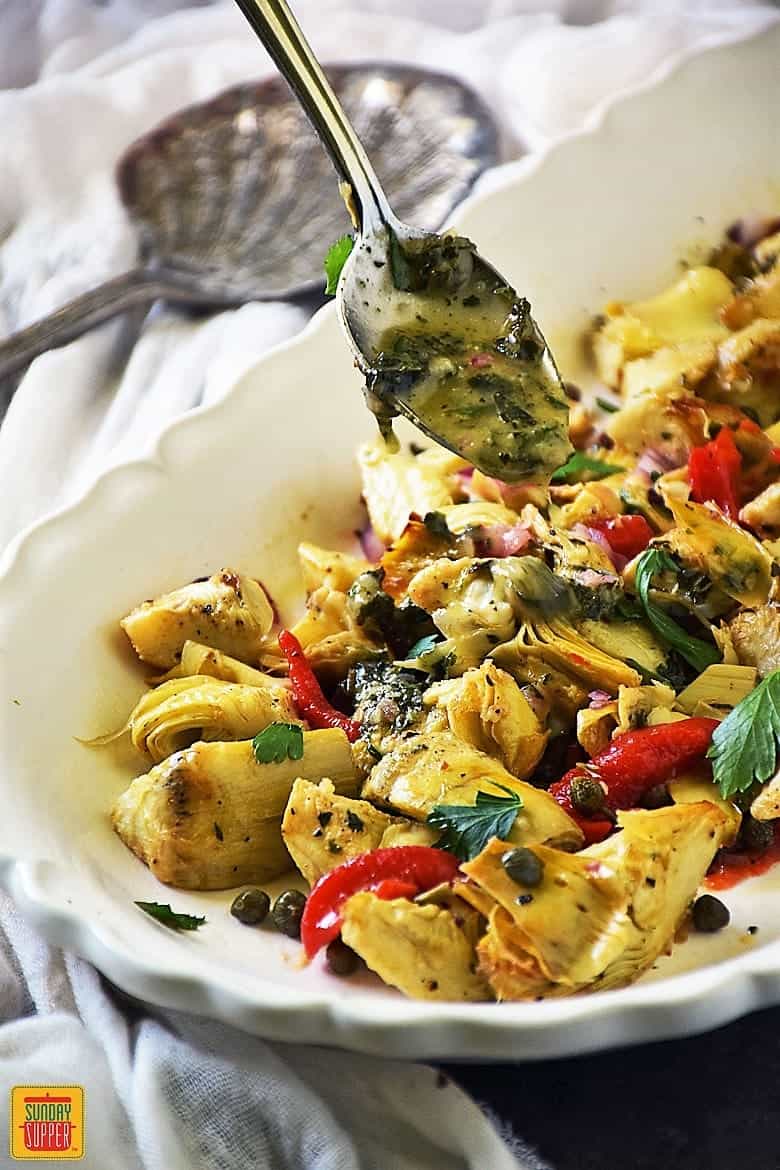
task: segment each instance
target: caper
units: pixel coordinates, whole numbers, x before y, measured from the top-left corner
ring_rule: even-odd
[[[712,895],[706,894],[696,899],[693,905],[692,912],[693,924],[697,931],[709,933],[716,932],[730,923],[730,912],[724,903]]]
[[[646,791],[641,800],[641,807],[649,810],[653,810],[672,805],[673,802],[666,784],[658,784]]]
[[[739,836],[740,844],[743,848],[752,852],[764,852],[774,843],[774,831],[771,822],[760,821],[747,814],[743,819]]]
[[[279,931],[291,938],[300,939],[301,920],[306,903],[306,896],[298,890],[289,889],[281,893],[274,902],[271,914],[274,923]]]
[[[538,886],[542,881],[544,866],[543,861],[530,849],[523,847],[518,847],[505,852],[501,858],[502,865],[508,876],[517,884],[532,887]]]
[[[340,976],[348,976],[354,973],[358,965],[358,955],[338,937],[329,943],[326,950],[326,961],[333,974]]]
[[[586,774],[580,774],[573,778],[570,788],[570,796],[572,805],[578,812],[588,815],[603,813],[604,809],[604,791],[597,780]]]
[[[268,915],[271,903],[269,895],[264,891],[258,888],[249,888],[238,894],[233,901],[230,908],[230,913],[242,923],[248,925],[255,925],[264,921]]]

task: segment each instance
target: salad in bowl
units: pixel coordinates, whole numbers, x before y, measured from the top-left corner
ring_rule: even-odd
[[[357,451],[367,516],[358,550],[301,543],[299,553],[305,608],[299,622],[284,629],[263,583],[232,565],[139,605],[120,622],[151,683],[118,735],[128,735],[147,763],[111,808],[113,829],[162,884],[186,890],[232,890],[224,911],[253,927],[272,926],[301,941],[301,956],[346,975],[361,962],[408,997],[449,1001],[538,1000],[624,986],[636,980],[691,929],[714,933],[730,919],[721,891],[780,858],[775,826],[780,818],[780,420],[780,220],[758,219],[737,223],[707,260],[646,301],[608,303],[587,336],[601,390],[593,401],[569,384],[571,457],[544,483],[505,484],[439,447],[395,449],[379,437]],[[140,906],[171,928],[196,930],[203,920],[148,901]],[[302,880],[273,901],[262,886],[295,868]],[[484,379],[494,357],[482,344],[469,357]]]

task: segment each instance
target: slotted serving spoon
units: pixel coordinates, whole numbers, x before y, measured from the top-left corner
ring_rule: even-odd
[[[322,262],[329,244],[350,227],[347,213],[335,193],[328,199],[329,161],[299,105],[280,78],[242,85],[173,115],[126,149],[116,171],[119,193],[139,236],[138,265],[0,342],[0,379],[22,368],[41,352],[64,344],[115,315],[162,298],[178,304],[213,308],[316,293],[323,288]],[[497,159],[497,135],[492,117],[480,98],[454,78],[410,67],[368,63],[326,68],[330,83],[373,153],[386,185],[401,209],[424,228],[436,229],[468,192],[475,179]]]
[[[546,482],[572,451],[568,436],[568,405],[556,364],[527,304],[466,239],[426,232],[401,221],[394,213],[363,146],[285,0],[235,0],[292,89],[331,158],[356,231],[355,245],[343,268],[337,290],[337,310],[357,365],[366,376],[366,400],[387,439],[392,439],[392,417],[402,413],[430,437],[468,460],[486,474],[511,481]]]

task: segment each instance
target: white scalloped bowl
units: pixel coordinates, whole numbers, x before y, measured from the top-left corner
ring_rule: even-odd
[[[631,989],[539,1004],[441,1005],[408,1001],[367,976],[345,982],[327,974],[319,961],[301,970],[297,946],[270,931],[244,929],[226,913],[231,895],[179,893],[160,886],[111,832],[107,815],[112,800],[141,766],[137,758],[87,749],[74,739],[119,726],[142,688],[140,673],[118,634],[117,618],[141,599],[228,564],[262,577],[288,616],[301,601],[294,547],[303,538],[336,545],[349,542],[360,512],[353,448],[373,430],[332,307],[320,312],[303,335],[263,359],[218,406],[191,415],[167,430],[149,459],[114,469],[74,506],[33,528],[8,550],[0,583],[0,734],[4,814],[0,820],[0,873],[22,910],[49,938],[86,956],[124,990],[155,1003],[210,1014],[272,1038],[330,1044],[403,1057],[539,1058],[707,1029],[780,997],[780,871],[749,881],[727,895],[733,924],[717,936],[691,938]],[[542,158],[510,166],[462,208],[456,223],[528,295],[568,377],[582,378],[579,336],[606,298],[648,294],[674,275],[679,257],[714,240],[727,223],[746,211],[780,208],[777,110],[780,106],[780,28],[755,39],[688,59],[657,84],[615,105],[584,134],[572,137]],[[136,899],[171,901],[180,910],[207,914],[208,924],[198,932],[177,937],[134,909]]]

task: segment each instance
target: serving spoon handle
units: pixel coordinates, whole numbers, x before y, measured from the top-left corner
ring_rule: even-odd
[[[0,343],[0,380],[22,370],[36,357],[51,349],[63,346],[94,327],[138,305],[150,304],[159,299],[206,305],[214,304],[214,296],[201,289],[197,281],[186,274],[160,269],[156,271],[137,266],[76,297],[43,318],[12,334]]]
[[[335,93],[323,72],[285,0],[236,0],[237,4],[264,45],[280,72],[292,89],[328,153],[340,178],[350,189],[341,191],[359,233],[366,235],[387,224],[397,222],[374,170]]]

